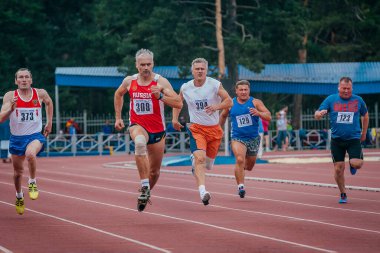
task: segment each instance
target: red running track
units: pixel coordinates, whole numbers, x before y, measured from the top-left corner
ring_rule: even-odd
[[[320,187],[298,184],[257,181],[257,178],[282,179],[334,184],[332,162],[301,164],[257,164],[252,172],[245,175],[256,179],[246,181],[247,193],[246,198],[240,199],[237,194],[235,181],[233,177],[233,165],[215,166],[206,179],[206,186],[213,196],[208,207],[201,203],[194,179],[189,172],[190,167],[165,167],[157,184],[152,193],[152,202],[143,213],[136,212],[136,199],[138,195],[139,180],[133,161],[133,155],[123,156],[89,157],[39,158],[37,176],[41,196],[34,202],[26,198],[26,210],[23,216],[17,215],[14,205],[15,194],[12,179],[13,172],[10,164],[0,164],[0,252],[179,252],[183,253],[196,252],[348,252],[380,252],[380,192],[373,191],[351,190],[347,191],[349,203],[344,205],[338,204],[338,189],[330,187]],[[347,185],[380,188],[380,161],[366,162],[364,168],[352,177],[346,170]],[[329,153],[318,151],[308,152],[266,153],[267,159],[279,155],[292,155],[326,157]],[[380,150],[366,151],[365,156],[379,157]],[[28,183],[25,176],[24,187]]]

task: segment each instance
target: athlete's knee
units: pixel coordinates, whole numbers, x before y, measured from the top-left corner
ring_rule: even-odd
[[[237,155],[236,157],[235,155],[236,163],[236,164],[243,165],[245,162],[245,157],[242,155]]]
[[[356,169],[360,169],[363,165],[363,160],[359,159],[351,159],[349,162],[352,167]]]
[[[343,175],[344,173],[344,162],[336,162],[334,166],[336,176],[337,175]]]
[[[198,164],[205,164],[206,162],[206,157],[202,156],[194,156],[195,158],[195,163]]]
[[[36,160],[36,153],[34,151],[28,150],[25,152],[25,157],[28,162]]]
[[[147,153],[147,143],[146,138],[142,135],[137,135],[135,138],[134,142],[135,144],[135,155],[146,155]]]

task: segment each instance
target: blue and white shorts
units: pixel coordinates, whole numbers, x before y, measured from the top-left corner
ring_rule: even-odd
[[[37,155],[41,153],[43,151],[46,144],[46,139],[40,132],[29,135],[20,136],[10,135],[9,153],[14,155],[23,156],[24,156],[28,145],[35,140],[41,141],[39,142],[42,143],[42,147],[38,154]]]

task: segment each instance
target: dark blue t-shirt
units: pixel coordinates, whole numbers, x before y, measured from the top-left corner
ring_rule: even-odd
[[[366,105],[362,98],[356,95],[352,95],[349,99],[344,99],[339,96],[339,94],[335,94],[329,96],[323,101],[318,110],[327,110],[330,114],[330,123],[332,134],[332,138],[339,138],[345,140],[360,139],[361,133],[360,118],[366,114],[368,110]]]

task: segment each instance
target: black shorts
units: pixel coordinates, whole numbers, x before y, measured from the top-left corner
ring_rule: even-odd
[[[147,145],[152,144],[154,144],[160,142],[166,135],[166,131],[164,131],[156,133],[151,133],[149,132],[143,127],[145,131],[147,132],[149,140],[148,138],[148,140]],[[128,130],[129,132],[129,128],[135,125],[139,125],[137,124],[136,123],[129,125]],[[140,126],[142,127],[141,125],[138,126]]]
[[[149,139],[147,143],[147,145],[152,144],[158,143],[159,142],[166,136],[166,132],[164,131],[162,132],[154,133],[150,133],[148,132]]]
[[[363,159],[363,155],[362,150],[360,139],[343,140],[338,138],[334,139],[331,139],[331,151],[333,162],[344,162],[346,153],[347,152],[349,156],[349,160],[354,158],[359,159]]]

